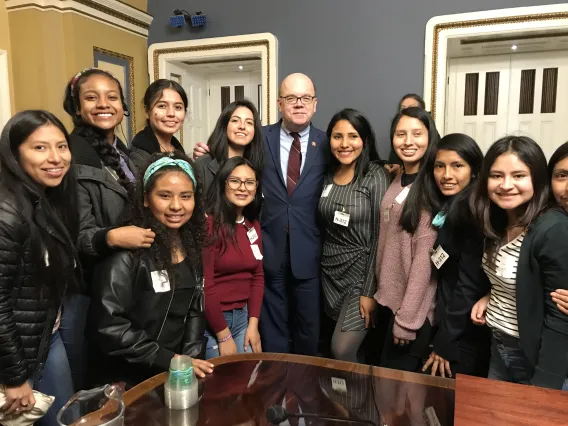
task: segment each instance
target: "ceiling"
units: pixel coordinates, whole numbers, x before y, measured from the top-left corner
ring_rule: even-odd
[[[513,54],[541,51],[564,50],[568,50],[568,32],[547,32],[542,31],[522,34],[508,34],[496,36],[469,37],[460,39],[450,39],[448,42],[448,57],[451,58],[492,55]],[[511,46],[518,46],[514,51]]]
[[[193,72],[210,75],[213,74],[217,74],[233,72],[261,72],[261,60],[256,58],[246,58],[233,61],[209,62],[203,62],[195,63],[184,61],[178,64],[185,68],[189,69]]]

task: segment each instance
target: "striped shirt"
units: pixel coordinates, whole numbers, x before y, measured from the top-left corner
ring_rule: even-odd
[[[483,256],[483,268],[489,279],[492,285],[489,303],[487,309],[486,319],[487,323],[490,328],[495,328],[507,334],[519,338],[517,318],[516,301],[516,281],[517,267],[522,243],[524,239],[525,233],[523,233],[499,249],[494,262],[488,262],[487,252]]]
[[[371,163],[367,174],[362,178],[346,185],[334,185],[332,175],[325,176],[324,190],[319,201],[318,209],[322,225],[325,230],[321,261],[322,283],[325,313],[334,320],[338,319],[342,307],[347,301],[348,305],[341,331],[358,331],[365,330],[365,320],[361,318],[359,307],[360,296],[373,297],[376,290],[375,266],[378,241],[381,202],[390,182],[388,172],[379,164]],[[349,215],[348,226],[343,226],[334,222],[336,212],[343,212]]]

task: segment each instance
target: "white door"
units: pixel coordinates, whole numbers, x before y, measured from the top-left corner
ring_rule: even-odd
[[[249,99],[258,109],[258,84],[260,73],[246,72],[235,72],[233,73],[211,74],[209,82],[210,92],[210,108],[209,112],[211,129],[213,129],[221,112],[225,106],[234,101],[240,99]]]
[[[209,130],[207,126],[208,120],[208,97],[207,80],[202,76],[176,64],[167,63],[167,71],[169,78],[176,81],[182,85],[188,97],[188,106],[185,120],[182,129],[176,136],[182,144],[186,153],[191,154],[196,143],[199,142],[207,142],[209,134]]]
[[[508,98],[511,55],[452,59],[449,62],[449,70],[448,95],[446,111],[446,133],[464,133],[473,138],[485,152],[494,141],[506,134],[507,130]]]
[[[548,159],[558,146],[565,142],[568,138],[568,79],[568,52],[562,51],[554,51],[550,52],[543,52],[512,55],[511,66],[511,82],[507,133],[523,134],[532,138],[540,144]]]

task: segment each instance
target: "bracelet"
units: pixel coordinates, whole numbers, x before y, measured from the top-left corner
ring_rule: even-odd
[[[232,338],[232,334],[230,332],[228,335],[223,338],[219,339],[218,338],[218,343],[222,343],[227,341]]]

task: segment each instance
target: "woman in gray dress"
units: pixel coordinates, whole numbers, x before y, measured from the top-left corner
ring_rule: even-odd
[[[333,117],[327,129],[332,155],[330,172],[326,178],[319,204],[319,213],[325,233],[321,264],[325,311],[336,323],[332,339],[331,350],[334,358],[352,362],[358,362],[357,352],[369,328],[373,323],[373,311],[378,307],[373,297],[376,290],[375,267],[379,229],[380,204],[390,182],[389,174],[383,166],[376,149],[375,135],[369,121],[358,110],[344,109]]]

